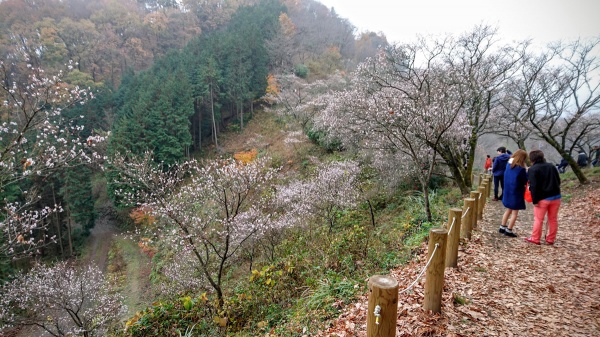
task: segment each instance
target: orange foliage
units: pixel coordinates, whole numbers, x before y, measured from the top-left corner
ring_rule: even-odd
[[[258,152],[256,149],[252,149],[252,150],[244,152],[238,152],[233,155],[235,159],[245,164],[247,164],[251,162],[256,159]]]
[[[283,34],[288,37],[289,37],[295,34],[297,29],[292,20],[287,14],[283,13],[279,16],[280,27],[281,26]]]
[[[150,214],[150,210],[148,208],[144,207],[139,207],[132,210],[129,216],[130,216],[136,225],[147,226],[151,225],[156,221],[155,217]]]
[[[266,89],[266,94],[270,94],[275,95],[279,94],[279,90],[277,86],[277,82],[275,77],[271,74],[270,73],[267,77],[267,81],[268,85]]]
[[[140,247],[143,253],[147,255],[151,258],[156,254],[157,250],[155,247],[150,247],[151,239],[147,238],[141,238],[141,239],[138,243],[138,247]]]

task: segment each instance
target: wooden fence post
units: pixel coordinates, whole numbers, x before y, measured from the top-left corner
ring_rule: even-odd
[[[424,310],[430,310],[434,313],[439,313],[441,309],[442,296],[444,280],[446,245],[448,233],[444,228],[434,228],[430,230],[428,249],[429,254],[428,259],[431,258],[431,262],[427,268],[426,274],[425,287],[424,302],[423,304]]]
[[[369,294],[367,320],[367,337],[396,337],[398,298],[398,281],[391,276],[375,275],[370,277],[368,282]]]
[[[480,192],[475,191],[471,191],[470,193],[470,197],[474,200],[474,204],[473,215],[471,219],[472,228],[477,228],[478,220],[478,213],[479,205],[482,201]]]
[[[447,245],[445,261],[445,266],[450,267],[457,268],[457,263],[458,251],[460,239],[460,234],[461,220],[462,210],[459,208],[451,208],[449,211],[447,227],[448,233]]]
[[[483,211],[486,203],[486,199],[485,195],[486,191],[486,187],[484,186],[480,186],[478,189],[479,193],[480,191],[480,195],[481,201],[480,199],[480,204],[478,204],[478,211],[477,216],[479,220],[482,220],[483,218]]]
[[[488,183],[487,198],[490,198],[491,196],[491,192],[493,188],[493,175],[489,174],[487,177]]]
[[[472,226],[473,222],[472,218],[475,210],[475,199],[471,198],[465,198],[462,213],[461,236],[463,238],[471,239]]]
[[[488,191],[488,186],[489,188],[488,184],[489,185],[487,180],[485,180],[480,186],[480,187],[484,187],[484,194],[483,192],[484,199],[487,199]]]

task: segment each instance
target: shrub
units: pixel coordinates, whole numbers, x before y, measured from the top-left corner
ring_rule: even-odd
[[[297,76],[301,78],[305,78],[308,76],[309,70],[307,66],[303,64],[296,64],[294,71],[294,74]]]

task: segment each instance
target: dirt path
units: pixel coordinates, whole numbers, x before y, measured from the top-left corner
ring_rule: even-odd
[[[109,253],[113,245],[119,247],[118,251],[124,263],[122,283],[119,285],[121,294],[124,296],[124,301],[128,308],[126,315],[123,319],[127,319],[150,303],[153,297],[150,284],[151,258],[143,253],[134,241],[123,237],[121,232],[117,229],[115,220],[109,215],[105,215],[98,219],[89,239],[83,258],[81,262],[83,265],[96,264],[106,275],[109,262],[108,259]]]
[[[109,215],[105,215],[98,218],[96,222],[94,228],[92,228],[90,237],[88,238],[88,242],[82,256],[81,264],[85,266],[92,264],[92,263],[96,265],[104,272],[107,270],[108,256],[111,246],[118,232],[115,221]]]
[[[520,215],[515,228],[520,238],[509,238],[497,232],[503,210],[501,202],[489,202],[486,206],[484,218],[475,232],[471,242],[462,246],[459,255],[459,269],[446,271],[442,314],[433,315],[422,310],[424,280],[420,281],[411,294],[400,294],[397,327],[397,336],[556,336],[587,337],[600,336],[600,212],[600,182],[574,190],[572,200],[563,203],[559,213],[559,229],[555,246],[535,245],[523,241],[523,237],[529,236],[533,220],[531,203]],[[332,328],[324,332],[322,336],[366,336],[366,295],[360,302],[350,306],[340,317]],[[419,255],[419,260],[392,272],[399,281],[401,289],[405,289],[414,279],[425,263],[426,253]],[[465,304],[458,304],[455,298],[465,300]]]

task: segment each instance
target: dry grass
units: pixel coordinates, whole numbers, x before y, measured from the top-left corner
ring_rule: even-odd
[[[281,166],[285,173],[303,172],[303,168],[316,164],[325,153],[322,149],[311,142],[302,131],[300,127],[292,121],[286,121],[271,111],[256,111],[252,119],[247,124],[242,131],[235,131],[223,133],[220,140],[220,151],[222,156],[231,157],[236,153],[257,150],[259,156],[267,156],[273,158],[273,166]],[[213,147],[212,152],[210,156],[214,156],[215,152]]]

